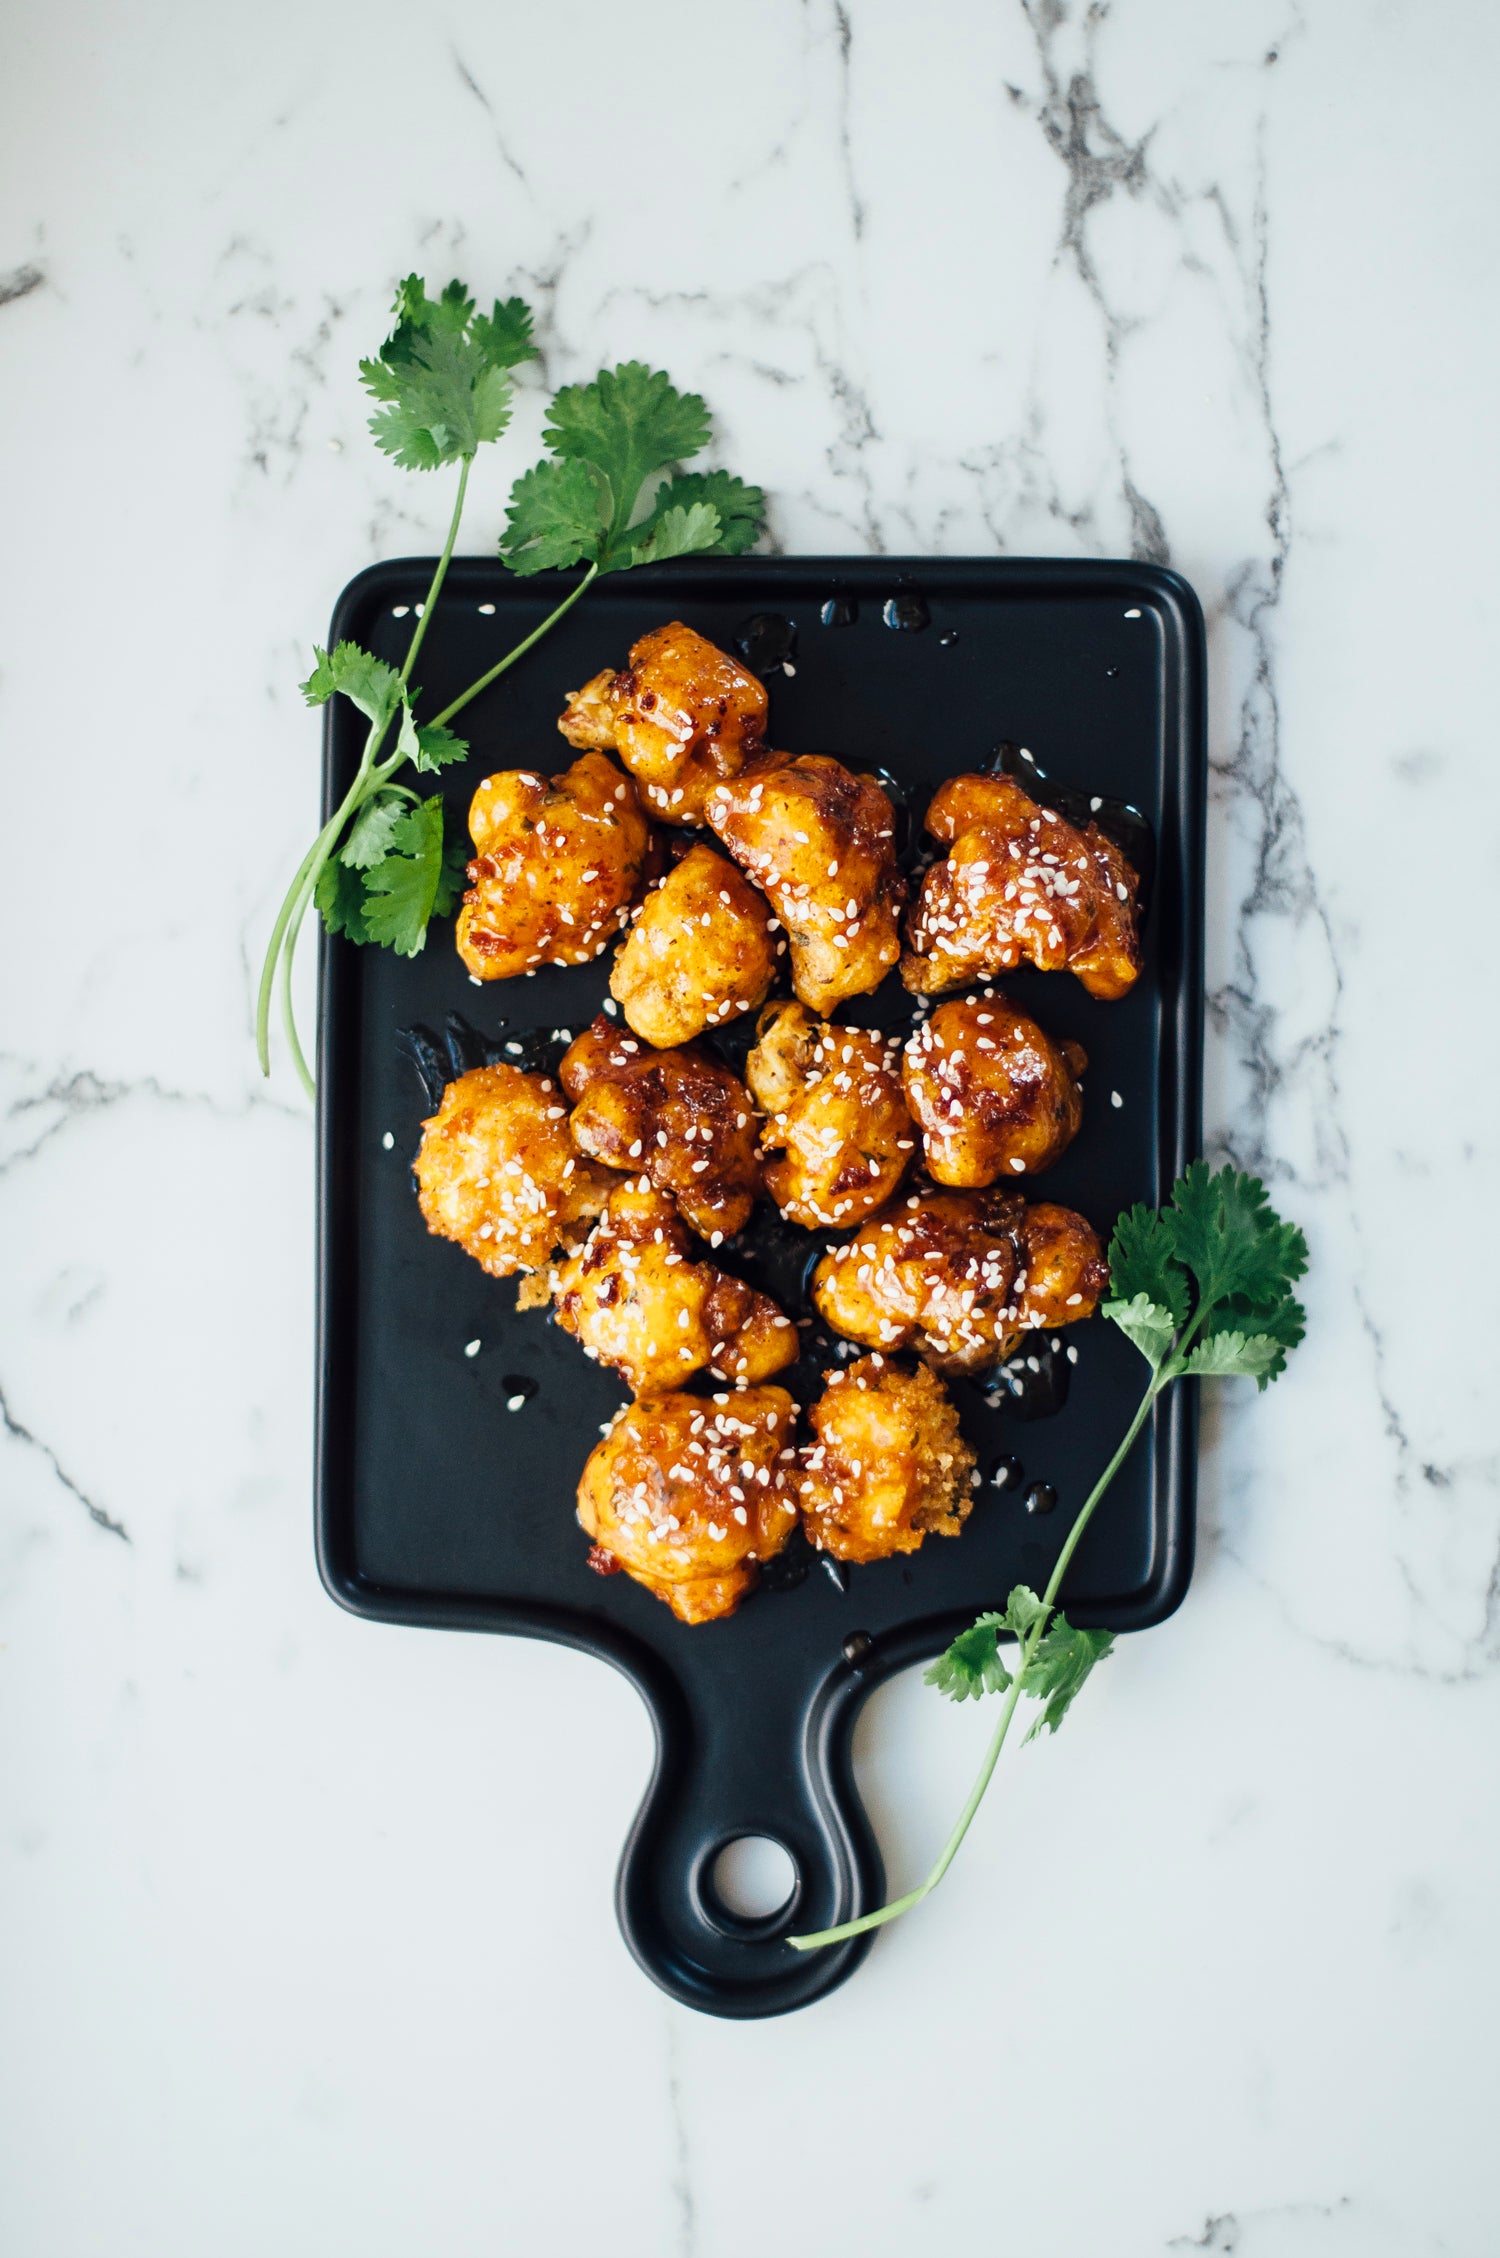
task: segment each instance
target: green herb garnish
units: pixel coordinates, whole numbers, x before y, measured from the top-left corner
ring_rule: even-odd
[[[499,439],[511,421],[511,370],[534,355],[531,312],[519,298],[497,301],[486,316],[456,280],[434,301],[413,275],[397,291],[394,329],[376,357],[360,362],[361,381],[380,405],[369,425],[378,446],[404,468],[427,471],[457,464],[459,476],[448,533],[399,671],[350,642],[315,652],[315,667],[301,688],[310,706],[342,694],[370,724],[355,780],[297,869],[273,927],[257,996],[257,1048],[263,1072],[269,1072],[270,1005],[278,993],[288,1048],[308,1094],[315,1088],[296,1030],[291,983],[298,933],[311,903],[332,933],[413,956],[424,947],[429,921],[452,910],[463,889],[468,841],[445,837],[442,796],[423,797],[397,771],[429,775],[466,756],[470,747],[446,724],[542,638],[600,574],[693,553],[740,554],[754,543],[763,523],[764,495],[725,472],[683,473],[675,467],[707,446],[712,425],[702,398],[678,392],[664,374],[632,362],[554,394],[544,435],[550,455],[514,483],[499,553],[517,575],[584,564],[579,582],[541,624],[431,720],[418,723],[412,671],[453,553],[474,458],[481,446]]]
[[[1308,1267],[1303,1233],[1276,1216],[1258,1179],[1225,1168],[1213,1173],[1199,1161],[1189,1167],[1160,1212],[1138,1205],[1119,1218],[1109,1252],[1113,1298],[1101,1308],[1145,1356],[1152,1374],[1138,1411],[1073,1523],[1043,1595],[1016,1586],[1002,1612],[986,1612],[926,1672],[926,1681],[955,1702],[1002,1693],[1005,1704],[973,1789],[936,1864],[920,1886],[882,1908],[828,1930],[787,1939],[801,1951],[836,1943],[882,1925],[911,1909],[932,1891],[947,1872],[986,1792],[1022,1694],[1042,1705],[1026,1739],[1057,1728],[1096,1664],[1112,1651],[1110,1634],[1076,1628],[1055,1605],[1063,1579],[1086,1527],[1164,1390],[1183,1377],[1252,1377],[1262,1391],[1284,1368],[1288,1352],[1304,1337],[1304,1311],[1290,1290]],[[1014,1670],[1000,1656],[1002,1635],[1016,1642]]]

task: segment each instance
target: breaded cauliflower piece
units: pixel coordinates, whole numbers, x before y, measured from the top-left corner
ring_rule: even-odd
[[[972,1506],[976,1458],[960,1432],[957,1412],[942,1382],[921,1362],[909,1369],[877,1353],[828,1374],[826,1390],[808,1414],[816,1439],[799,1452],[798,1501],[810,1542],[843,1561],[868,1562],[918,1549],[927,1534],[957,1535]]]
[[[1027,1204],[998,1190],[921,1192],[894,1201],[867,1221],[853,1239],[827,1253],[814,1274],[814,1300],[832,1328],[869,1348],[915,1350],[939,1372],[958,1377],[983,1370],[1008,1357],[1027,1330],[1064,1325],[1091,1315],[1109,1280],[1100,1239],[1082,1217],[1062,1207]]]
[[[753,1108],[748,1092],[725,1064],[694,1047],[654,1050],[634,1036],[622,1034],[601,1014],[573,1043],[561,1061],[560,1078],[575,1107],[570,1130],[578,1149],[607,1167],[630,1173],[646,1173],[657,1187],[671,1193],[686,1221],[713,1245],[744,1228],[761,1188]]]
[[[776,943],[767,903],[730,860],[697,843],[644,898],[613,967],[609,986],[632,1030],[656,1047],[678,1046],[757,1007],[763,1001],[776,969]]]
[[[1003,1176],[1041,1173],[1058,1159],[1082,1124],[1082,1096],[1078,1080],[1087,1065],[1086,1053],[1072,1040],[1054,1041],[1030,1018],[992,990],[941,1004],[905,1045],[902,1069],[907,1103],[921,1131],[927,1171],[939,1185],[960,1188],[986,1187]]]
[[[879,786],[825,755],[772,755],[715,788],[706,802],[707,821],[742,867],[769,898],[788,933],[794,993],[809,1008],[826,1016],[840,1001],[873,991],[901,955],[897,919],[906,889],[894,853],[895,820],[891,802]]]
[[[721,778],[734,775],[761,745],[769,706],[764,685],[732,657],[682,622],[672,622],[641,637],[631,649],[628,668],[618,673],[603,672],[569,697],[558,727],[574,745],[616,750],[639,784],[646,803],[661,820],[684,825],[699,825],[707,792]]]
[[[620,1568],[669,1605],[681,1621],[691,1625],[730,1615],[759,1579],[759,1564],[781,1551],[798,1523],[792,1474],[795,1404],[785,1389],[766,1387],[706,1398],[681,1392],[644,1398],[622,1411],[588,1459],[578,1490],[578,1520],[594,1544],[590,1564],[604,1574]]]
[[[628,922],[630,910],[658,866],[655,837],[630,780],[599,752],[588,752],[551,781],[530,770],[500,771],[481,782],[471,802],[469,824],[476,852],[466,871],[471,882],[457,920],[457,951],[471,974],[484,981],[511,978],[544,964],[579,965],[597,957]]]
[[[896,1189],[918,1145],[898,1070],[899,1038],[822,1022],[796,1001],[775,1002],[763,1013],[745,1069],[749,1088],[766,1118],[760,1137],[766,1186],[783,1215],[808,1229],[850,1227],[881,1205]]]
[[[595,1359],[620,1371],[636,1396],[672,1391],[706,1366],[719,1381],[764,1382],[798,1358],[799,1333],[771,1299],[707,1262],[695,1261],[693,1242],[671,1198],[642,1177],[618,1183],[586,1244],[562,1269],[555,1291],[555,1319]]]
[[[446,1086],[438,1112],[425,1123],[415,1166],[421,1211],[430,1232],[454,1240],[495,1277],[540,1270],[558,1246],[570,1247],[582,1239],[588,1222],[603,1209],[613,1179],[579,1154],[570,1135],[564,1097],[551,1079],[502,1063],[470,1071]]]
[[[1117,845],[1092,822],[1081,830],[1037,802],[1010,776],[965,774],[942,784],[927,812],[926,828],[950,853],[927,870],[909,920],[900,976],[913,993],[932,994],[994,977],[1027,960],[1043,971],[1072,970],[1093,996],[1116,1000],[1132,987],[1142,967],[1137,911],[1138,875]]]

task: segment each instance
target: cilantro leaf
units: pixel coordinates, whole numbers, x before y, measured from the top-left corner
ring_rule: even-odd
[[[764,494],[725,472],[661,474],[706,445],[711,430],[707,410],[699,395],[679,393],[664,373],[627,362],[585,384],[563,387],[553,398],[544,435],[552,454],[515,482],[500,547],[504,560],[521,575],[587,562],[603,573],[689,554],[742,554],[758,536],[764,515]]]
[[[650,515],[630,527],[631,539],[638,545],[652,534],[661,518],[672,508],[691,509],[696,502],[706,504],[718,514],[720,532],[709,553],[736,555],[746,552],[758,537],[765,518],[765,496],[759,487],[748,485],[724,470],[678,473],[662,483],[655,495]]]
[[[384,728],[403,695],[398,671],[347,639],[336,646],[331,653],[315,645],[315,669],[299,688],[310,707],[324,704],[336,693],[343,693],[377,728]]]
[[[1118,1326],[1155,1369],[1159,1368],[1170,1350],[1178,1328],[1171,1312],[1153,1301],[1144,1293],[1138,1293],[1127,1301],[1113,1299],[1102,1304],[1102,1314]]]
[[[634,542],[628,553],[618,561],[623,565],[636,565],[667,560],[681,555],[710,551],[718,546],[721,528],[717,512],[710,504],[695,502],[688,508],[673,506],[655,521],[654,529],[645,541]]]
[[[1245,1334],[1232,1330],[1222,1330],[1194,1346],[1182,1369],[1190,1376],[1211,1377],[1247,1376],[1255,1378],[1261,1390],[1286,1367],[1286,1345],[1266,1333]]]
[[[544,438],[554,456],[592,464],[606,479],[612,499],[611,535],[617,537],[627,529],[646,478],[701,451],[709,439],[711,426],[706,404],[699,395],[679,393],[665,373],[631,361],[601,372],[591,383],[561,388],[551,401]]]
[[[427,923],[436,912],[446,876],[442,797],[435,795],[404,813],[393,832],[391,850],[365,873],[364,923],[370,938],[408,957],[417,955],[425,944]]]
[[[1005,1616],[992,1611],[980,1615],[972,1627],[959,1634],[924,1674],[924,1680],[955,1702],[981,1698],[987,1693],[1005,1691],[1013,1680],[998,1652],[998,1631],[1006,1626]]]
[[[381,860],[391,848],[394,833],[406,805],[406,794],[393,792],[379,792],[366,801],[357,814],[337,859],[345,865],[355,869],[368,869]]]
[[[1175,1239],[1170,1225],[1153,1210],[1138,1204],[1119,1216],[1110,1244],[1108,1256],[1111,1284],[1117,1302],[1129,1305],[1141,1298],[1170,1314],[1174,1332],[1185,1320],[1189,1311],[1190,1281],[1175,1258]]]
[[[353,943],[366,944],[372,940],[364,916],[365,890],[361,874],[337,858],[332,858],[323,867],[314,890],[314,901],[329,934],[342,934]]]
[[[1076,1629],[1059,1610],[1038,1643],[1023,1682],[1023,1692],[1044,1703],[1043,1711],[1025,1738],[1029,1742],[1045,1728],[1054,1733],[1095,1665],[1113,1650],[1113,1636],[1107,1632]]]
[[[465,758],[470,750],[469,742],[441,724],[421,725],[416,731],[417,749],[411,756],[418,772],[434,773],[446,766]]]
[[[1231,1295],[1245,1295],[1253,1301],[1276,1302],[1307,1268],[1307,1250],[1302,1231],[1276,1217],[1261,1181],[1227,1167],[1211,1174],[1203,1161],[1192,1163],[1176,1186],[1161,1219],[1170,1232],[1174,1257],[1194,1274],[1202,1301],[1211,1304]]]
[[[376,357],[360,362],[360,380],[382,406],[369,425],[378,445],[404,467],[427,470],[473,455],[480,444],[498,438],[510,419],[509,369],[532,352],[529,338],[530,316],[518,300],[497,302],[491,317],[476,316],[473,302],[461,282],[451,282],[437,301],[429,300],[422,278],[410,276],[399,286],[395,304],[396,326]]]
[[[500,544],[501,554],[514,571],[523,576],[545,569],[564,568],[586,560],[598,561],[613,509],[612,493],[600,474],[580,460],[543,460],[514,483]]]
[[[440,724],[417,725],[410,705],[420,692],[410,691],[406,694],[409,702],[403,710],[397,743],[397,753],[411,761],[420,773],[434,773],[450,763],[467,756],[469,743]]]
[[[495,366],[510,368],[537,356],[537,348],[532,339],[533,320],[530,309],[522,299],[514,296],[504,301],[495,301],[491,316],[475,315],[471,324],[471,335]]]
[[[1038,1623],[1045,1620],[1048,1610],[1047,1604],[1029,1587],[1019,1584],[1009,1593],[1004,1618],[1005,1624],[1020,1640],[1026,1638]]]

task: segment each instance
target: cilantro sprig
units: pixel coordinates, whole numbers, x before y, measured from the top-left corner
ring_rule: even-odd
[[[397,772],[431,776],[468,755],[469,745],[447,726],[458,712],[531,649],[575,604],[598,575],[691,554],[740,554],[757,539],[764,517],[764,494],[724,471],[684,472],[679,466],[709,444],[712,422],[701,397],[677,391],[665,374],[633,361],[554,394],[545,432],[548,456],[514,482],[499,553],[517,575],[584,564],[579,580],[541,624],[429,721],[418,722],[413,669],[453,554],[475,456],[510,425],[513,369],[535,356],[530,310],[514,296],[481,313],[464,285],[454,280],[434,300],[415,274],[397,288],[392,331],[377,355],[360,363],[360,381],[378,405],[369,427],[377,445],[401,467],[425,472],[457,465],[458,478],[449,530],[399,670],[349,641],[316,653],[302,692],[311,707],[345,696],[368,723],[355,780],[298,867],[273,926],[257,997],[256,1035],[261,1068],[269,1073],[271,1008],[278,995],[289,1054],[310,1096],[315,1089],[294,1022],[292,975],[300,928],[314,905],[331,933],[414,957],[424,946],[430,920],[450,913],[462,892],[468,845],[445,835],[442,794],[423,795]]]
[[[1003,1610],[985,1612],[955,1639],[926,1673],[926,1681],[955,1702],[1003,1695],[1003,1708],[971,1794],[932,1871],[914,1890],[878,1909],[830,1929],[787,1939],[798,1950],[813,1950],[879,1927],[919,1904],[945,1876],[986,1793],[1023,1695],[1040,1705],[1026,1738],[1057,1729],[1094,1668],[1113,1651],[1111,1634],[1073,1626],[1056,1603],[1065,1575],[1089,1522],[1164,1391],[1183,1378],[1250,1377],[1261,1391],[1284,1370],[1288,1354],[1303,1338],[1306,1315],[1291,1290],[1308,1268],[1304,1234],[1275,1215],[1260,1181],[1226,1167],[1214,1173],[1197,1161],[1179,1179],[1166,1206],[1157,1211],[1138,1204],[1119,1218],[1108,1250],[1113,1297],[1101,1307],[1146,1359],[1151,1376],[1138,1409],[1075,1520],[1042,1595],[1021,1584],[1011,1591]],[[1002,1639],[1016,1644],[1013,1669],[1001,1655]]]

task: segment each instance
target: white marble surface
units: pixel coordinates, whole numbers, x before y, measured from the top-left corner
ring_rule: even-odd
[[[1493,1343],[1495,692],[1496,14],[1478,0],[1167,0],[802,4],[269,0],[249,15],[176,0],[21,0],[0,81],[0,494],[6,815],[0,1661],[4,1724],[0,2238],[12,2258],[399,2258],[604,2249],[614,2258],[892,2257],[1002,2244],[1045,2258],[1206,2250],[1257,2258],[1488,2258],[1500,2231],[1495,2169],[1500,1547]],[[289,1076],[260,1084],[249,1045],[251,963],[316,803],[316,733],[293,688],[336,588],[367,559],[436,544],[444,495],[387,467],[366,441],[354,365],[411,265],[535,301],[552,382],[636,353],[709,393],[731,463],[769,486],[782,547],[1169,556],[1203,594],[1214,665],[1209,1121],[1216,1144],[1263,1167],[1312,1240],[1311,1339],[1278,1389],[1209,1420],[1198,1580],[1174,1622],[1126,1645],[1057,1742],[1018,1759],[937,1903],[887,1934],[855,1982],[803,2017],[743,2028],[679,2012],[639,1976],[614,1931],[611,1870],[649,1760],[646,1721],[625,1684],[561,1650],[362,1626],[321,1595],[309,1548],[311,1136]],[[916,1875],[962,1794],[988,1724],[903,1681],[876,1697],[862,1731],[863,1770],[895,1879]],[[466,539],[487,546],[540,415],[533,377],[513,454],[483,482]]]

